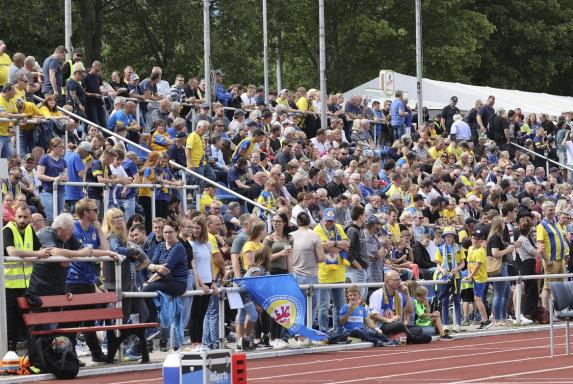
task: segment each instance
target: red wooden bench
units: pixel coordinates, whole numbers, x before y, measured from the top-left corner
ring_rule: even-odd
[[[159,326],[159,323],[148,323],[113,325],[100,325],[88,327],[66,327],[62,325],[87,321],[117,320],[123,318],[123,312],[121,308],[107,307],[108,304],[114,304],[118,302],[118,294],[111,292],[104,293],[76,294],[70,295],[42,296],[42,307],[31,307],[25,297],[18,298],[18,303],[23,313],[23,319],[26,326],[30,328],[32,335],[43,335],[70,334],[84,332],[106,331],[108,344],[107,362],[111,364],[123,340],[132,335],[139,337],[142,352],[142,363],[149,363],[149,354],[145,337],[145,329]],[[75,306],[99,305],[103,308],[91,309],[74,309]],[[38,325],[55,324],[57,328],[51,329],[33,329]],[[113,331],[120,331],[119,336]]]

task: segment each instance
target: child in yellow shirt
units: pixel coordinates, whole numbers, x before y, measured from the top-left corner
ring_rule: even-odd
[[[464,280],[469,281],[473,281],[474,285],[474,302],[478,309],[482,319],[479,324],[479,329],[484,330],[492,326],[492,323],[488,319],[486,310],[483,302],[483,298],[487,284],[487,270],[486,251],[483,245],[484,235],[482,231],[479,229],[472,234],[472,245],[468,250],[466,260],[467,260],[469,275]]]

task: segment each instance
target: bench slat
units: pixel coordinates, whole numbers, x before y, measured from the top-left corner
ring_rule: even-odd
[[[141,323],[137,324],[113,325],[86,327],[61,328],[50,330],[40,330],[31,332],[32,335],[59,334],[66,334],[84,332],[108,331],[115,330],[131,329],[142,328],[147,328],[158,327],[160,323]]]
[[[99,320],[118,319],[123,318],[123,312],[121,308],[101,308],[97,309],[72,310],[68,311],[47,312],[35,313],[27,313],[23,314],[24,323],[28,326],[57,323],[65,323],[80,322],[94,320]]]
[[[112,292],[106,292],[102,293],[73,294],[71,300],[69,300],[67,295],[45,296],[41,297],[43,303],[41,308],[62,307],[67,307],[85,305],[103,304],[114,303],[118,301],[117,293]],[[34,309],[38,307],[31,307],[25,297],[18,297],[18,304],[21,309]]]

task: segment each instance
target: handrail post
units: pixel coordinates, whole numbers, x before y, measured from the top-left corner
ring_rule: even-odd
[[[516,322],[517,324],[521,325],[522,312],[521,304],[523,288],[522,286],[523,282],[521,275],[519,275],[517,280],[516,283],[514,295],[515,295],[515,316]]]
[[[550,328],[550,354],[553,359],[554,356],[554,328],[553,330],[554,324],[553,318],[554,306],[553,298],[552,295],[549,299],[549,308]]]
[[[53,182],[53,199],[52,218],[52,222],[54,219],[58,214],[58,187],[59,183],[57,180]]]
[[[140,120],[141,114],[140,109],[140,105],[139,101],[136,101],[136,116],[137,124],[140,125]]]
[[[16,152],[19,156],[22,153],[20,145],[21,145],[20,134],[20,125],[18,120],[15,125],[15,140]]]
[[[106,184],[105,188],[104,186],[103,189],[103,203],[102,212],[106,212],[107,209],[109,209],[110,203],[110,190],[108,185]]]
[[[306,296],[306,319],[307,327],[311,329],[313,326],[313,322],[314,318],[312,301],[313,287],[314,287],[311,283],[306,290],[305,292]]]
[[[222,349],[224,345],[225,335],[225,310],[226,290],[222,289],[218,297],[218,323],[219,345],[219,349]]]
[[[156,208],[155,201],[156,196],[155,191],[155,185],[153,185],[152,189],[151,187],[152,194],[151,209],[152,223],[154,219],[155,221],[156,215]]]
[[[181,188],[180,190],[182,191],[182,200],[181,204],[182,204],[183,213],[186,214],[187,212],[187,191],[189,191],[185,188]]]

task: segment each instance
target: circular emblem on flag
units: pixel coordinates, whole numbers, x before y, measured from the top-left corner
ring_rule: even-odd
[[[280,299],[274,301],[268,306],[267,311],[272,318],[278,323],[282,326],[286,328],[290,328],[294,325],[297,313],[296,305],[290,300],[286,299]]]

